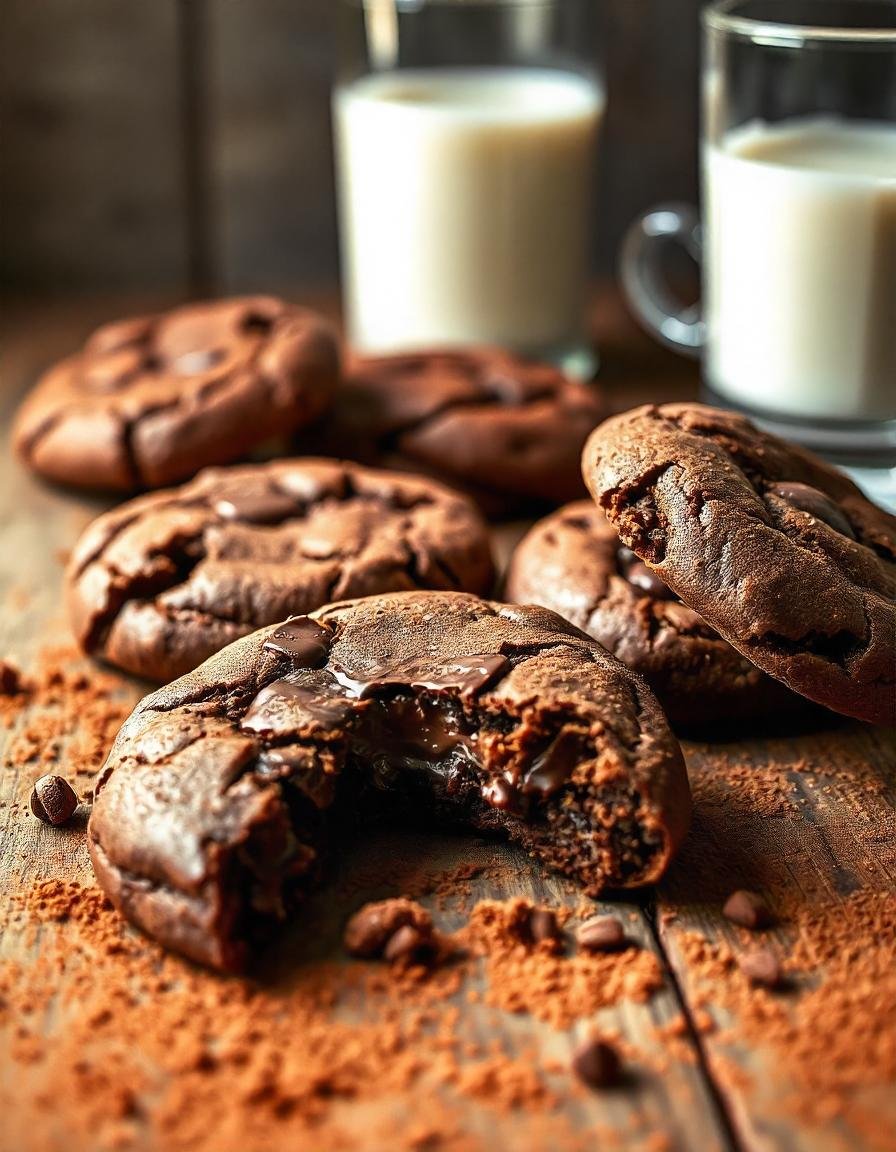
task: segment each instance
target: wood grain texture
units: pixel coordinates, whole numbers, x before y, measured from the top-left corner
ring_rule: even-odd
[[[334,5],[315,0],[79,0],[4,0],[0,10],[0,104],[4,157],[0,180],[0,287],[10,291],[182,290],[203,285],[224,292],[335,285],[338,273],[329,97],[335,63],[331,25]],[[660,200],[696,198],[698,0],[604,0],[598,48],[607,61],[608,109],[602,130],[592,256],[594,268],[605,276],[614,270],[621,236],[635,214]]]
[[[182,288],[187,268],[187,239],[185,230],[180,98],[177,69],[176,0],[131,4],[113,0],[4,0],[0,12],[0,118],[3,128],[3,164],[0,170],[0,285],[15,292],[37,288],[57,294],[67,289]]]
[[[501,1110],[457,1090],[390,1094],[375,1106],[334,1100],[333,1107],[355,1148],[381,1152],[386,1131],[401,1132],[409,1116],[447,1105],[471,1148],[555,1149],[597,1146],[684,1152],[739,1148],[753,1152],[879,1152],[896,1147],[896,1085],[882,1047],[880,1022],[893,1019],[885,980],[868,977],[896,963],[896,934],[884,911],[896,900],[896,734],[836,721],[822,730],[684,744],[696,800],[691,837],[656,898],[603,905],[624,917],[628,931],[665,972],[662,991],[646,1004],[623,1000],[566,1030],[487,1004],[488,975],[480,965],[457,992],[457,1036],[480,1049],[497,1040],[512,1059],[536,1068],[558,1100],[534,1118],[524,1110]],[[97,761],[72,710],[62,717],[59,701],[23,709],[0,734],[0,975],[10,962],[22,963],[21,981],[48,947],[71,949],[69,965],[39,1022],[0,1018],[0,1150],[4,1152],[89,1152],[122,1133],[115,1127],[82,1134],[62,1097],[49,1109],[37,1105],[54,1060],[21,1061],[22,1028],[41,1026],[44,1040],[59,1036],[79,1006],[66,1000],[69,979],[85,963],[75,923],[32,924],[17,903],[38,881],[62,876],[93,883],[84,844],[84,813],[67,829],[40,826],[26,808],[32,780],[52,762],[85,789]],[[351,847],[303,918],[271,949],[264,970],[268,995],[290,1000],[306,967],[328,957],[343,964],[338,939],[346,915],[363,901],[407,889],[421,891],[446,930],[461,924],[478,899],[518,896],[577,910],[577,893],[510,849],[471,838],[386,830]],[[36,484],[4,452],[0,465],[0,656],[14,656],[26,670],[40,668],[40,650],[70,643],[60,599],[61,558],[101,504]],[[3,352],[0,424],[5,428],[15,400],[51,358],[71,350],[95,323],[145,306],[100,301],[73,309],[8,308],[0,322]],[[693,368],[652,349],[627,322],[613,293],[602,290],[595,302],[613,405],[694,392]],[[744,886],[765,892],[779,922],[767,938],[791,966],[789,990],[775,994],[747,990],[732,959],[753,942],[721,917],[721,904],[732,889]],[[625,1090],[595,1096],[576,1089],[567,1072],[571,1044],[590,1025],[620,1034],[634,1075]],[[166,1150],[154,1112],[177,1080],[175,1060],[162,1056],[150,1071],[152,1094],[140,1099],[125,1148]],[[141,686],[73,656],[69,671],[105,680],[112,705],[125,710],[139,697]],[[107,1058],[106,1078],[125,1074],[132,1056],[116,1047],[114,1021],[92,1041],[89,1059]],[[22,758],[23,735],[48,720],[54,736],[32,759]],[[502,527],[496,542],[502,563],[524,527]],[[145,946],[129,933],[137,951],[113,960],[118,966],[136,962]],[[472,873],[463,884],[443,884],[460,866]],[[365,1018],[383,1007],[374,999],[362,1007]]]

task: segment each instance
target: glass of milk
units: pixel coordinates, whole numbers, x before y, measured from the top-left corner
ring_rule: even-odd
[[[624,243],[621,273],[630,298],[641,318],[669,345],[702,354],[708,399],[745,410],[778,432],[847,461],[896,464],[896,0],[724,0],[704,10],[705,52],[703,79],[703,229],[693,208],[672,204],[655,209],[635,224]],[[670,240],[684,245],[703,265],[703,298],[701,307],[679,308],[672,299],[663,272],[663,245]]]
[[[523,353],[550,358],[586,375],[596,369],[596,356],[585,335],[593,167],[605,96],[596,60],[595,0],[340,0],[341,69],[333,100],[344,305],[350,341],[361,351],[383,353],[424,347],[495,343]]]

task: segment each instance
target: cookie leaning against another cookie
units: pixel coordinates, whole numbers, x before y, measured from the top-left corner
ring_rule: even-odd
[[[74,634],[83,649],[144,678],[163,682],[184,674],[235,639],[292,614],[307,613],[337,599],[384,592],[425,588],[490,593],[494,577],[488,529],[469,500],[431,480],[369,469],[333,460],[301,459],[207,470],[186,486],[137,498],[99,517],[85,531],[72,554],[66,574],[66,597]]]
[[[13,427],[13,446],[29,468],[50,480],[82,488],[129,492],[160,487],[189,478],[206,465],[232,462],[270,439],[286,437],[318,418],[328,405],[340,379],[340,351],[336,332],[321,316],[271,297],[248,297],[182,306],[168,313],[119,321],[97,329],[81,351],[48,370],[22,404]]]
[[[677,595],[755,665],[810,699],[847,715],[883,724],[896,724],[896,518],[871,503],[849,479],[810,453],[761,431],[741,415],[698,405],[645,406],[609,420],[590,437],[583,459],[583,472],[592,494],[622,539]]]
[[[544,864],[577,880],[588,893],[653,883],[662,874],[687,829],[691,801],[681,750],[647,684],[578,630],[545,609],[494,604],[462,593],[401,593],[338,604],[240,639],[194,672],[142,701],[121,729],[98,781],[87,836],[97,879],[119,909],[161,942],[207,964],[232,969],[241,966],[259,929],[279,918],[317,880],[323,855],[338,845],[336,819],[351,832],[364,817],[398,807],[416,826],[434,820],[502,834],[526,848]]]
[[[437,351],[359,359],[349,366],[338,400],[323,427],[325,450],[387,467],[426,473],[471,494],[489,516],[555,506],[585,494],[580,465],[581,452],[589,433],[607,413],[598,389],[571,380],[550,365],[525,360],[498,349],[482,348],[463,351]]]
[[[506,598],[517,603],[537,603],[555,611],[592,636],[629,667],[643,675],[653,689],[674,725],[691,729],[706,729],[733,721],[808,714],[812,707],[805,699],[765,674],[722,639],[696,612],[682,603],[660,578],[623,545],[601,511],[590,500],[571,504],[538,522],[518,545],[511,559],[505,586]]]

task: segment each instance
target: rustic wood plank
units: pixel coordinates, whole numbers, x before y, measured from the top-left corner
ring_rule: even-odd
[[[816,1151],[896,1148],[896,1055],[892,1042],[896,992],[892,974],[896,966],[896,733],[845,722],[826,730],[712,745],[688,745],[688,760],[696,804],[693,832],[661,891],[658,932],[690,1010],[708,1030],[701,1039],[709,1067],[745,1148]],[[756,935],[729,923],[721,914],[722,902],[738,887],[765,894],[778,924],[763,936],[788,969],[788,988],[779,992],[752,990],[732,959],[756,947]]]
[[[333,67],[330,6],[310,0],[256,0],[251,4],[206,0],[209,148],[211,208],[217,224],[216,269],[220,291],[284,291],[336,283],[335,201],[329,103]]]
[[[66,653],[56,659],[66,683],[61,697],[40,692],[7,714],[0,736],[0,986],[17,1011],[0,1017],[0,1105],[15,1152],[64,1145],[71,1152],[96,1147],[168,1148],[163,1121],[178,1091],[179,1062],[190,1023],[179,1016],[162,1049],[131,1050],[99,1007],[95,988],[132,986],[138,1000],[147,996],[146,969],[163,963],[153,946],[129,932],[113,951],[97,946],[77,916],[60,921],[23,911],[39,881],[72,880],[89,890],[93,880],[84,844],[85,813],[61,831],[42,826],[27,812],[29,790],[36,775],[56,767],[85,792],[100,759],[89,689],[73,707],[66,693],[79,683],[102,686],[102,709],[127,711],[142,687]],[[628,959],[658,972],[662,988],[645,1003],[621,997],[559,1030],[532,1013],[506,1011],[488,1000],[502,994],[502,983],[482,960],[468,968],[447,1002],[458,1009],[452,1042],[460,1053],[460,1082],[430,1084],[416,1077],[402,1091],[393,1086],[375,1104],[334,1099],[326,1114],[326,1131],[338,1123],[352,1147],[379,1152],[390,1132],[399,1148],[413,1135],[410,1119],[451,1116],[457,1148],[591,1147],[595,1138],[621,1147],[725,1150],[730,1146],[683,1021],[675,987],[668,981],[643,905],[614,903],[638,949]],[[447,931],[464,924],[478,900],[520,896],[581,914],[580,897],[570,885],[544,875],[522,853],[467,837],[382,832],[354,847],[298,925],[270,952],[262,985],[244,1019],[247,1028],[259,1012],[299,1011],[309,971],[325,960],[344,965],[339,936],[347,913],[366,899],[408,890],[419,892]],[[43,648],[67,643],[68,633],[60,599],[61,557],[100,505],[31,481],[6,452],[0,462],[0,514],[5,548],[0,551],[0,655],[18,660],[28,676],[41,678]],[[107,302],[70,312],[15,310],[5,313],[3,384],[4,428],[15,399],[47,361],[77,343],[89,325],[109,315]],[[570,1048],[591,1024],[620,1036],[632,1076],[626,1088],[590,1095],[569,1074]],[[161,1020],[182,1000],[183,1012],[194,1013],[201,989],[217,997],[226,982],[168,958],[163,989],[155,989]],[[488,1057],[496,1043],[525,1084],[533,1076],[545,1096],[528,1108],[500,1107],[490,1098]],[[334,1018],[363,1023],[389,1010],[389,997],[373,988],[359,1001],[334,1006]],[[227,1071],[224,1067],[203,1081],[208,1091],[223,1077],[213,1114],[197,1112],[196,1125],[207,1130],[227,1121]],[[304,1130],[287,1115],[280,1131],[284,1141]],[[131,1096],[130,1084],[138,1069],[152,1087]],[[35,1006],[26,1017],[18,1012],[24,991]],[[192,1147],[214,1147],[217,1138],[197,1135]],[[53,1090],[62,1094],[50,1110],[44,1102]],[[102,1076],[103,1091],[91,1090],[91,1076]],[[98,1023],[85,1031],[81,1011]],[[229,1027],[240,1021],[224,1006]],[[91,1098],[88,1112],[72,1101]],[[677,1034],[672,1047],[663,1038],[667,1031]],[[437,1055],[423,1038],[421,1052]],[[120,1115],[122,1092],[131,1102]],[[74,1030],[76,1050],[65,1036]]]
[[[4,163],[0,172],[0,282],[17,290],[36,288],[46,291],[166,287],[175,291],[185,283],[187,246],[183,208],[183,175],[175,0],[160,0],[147,4],[123,4],[116,0],[38,0],[4,0],[0,21],[0,118],[3,124]]]

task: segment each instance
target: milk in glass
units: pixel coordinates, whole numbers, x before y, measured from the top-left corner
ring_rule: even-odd
[[[425,345],[494,342],[524,351],[559,349],[582,338],[586,287],[591,171],[604,98],[596,82],[576,74],[549,69],[486,69],[402,71],[371,75],[337,89],[334,101],[344,286],[350,336],[358,348],[380,352]]]
[[[896,417],[896,126],[814,117],[770,125],[747,125],[724,136],[720,145],[708,145],[704,158],[705,221],[708,229],[705,303],[708,338],[706,369],[709,386],[722,397],[776,414],[797,414],[825,419]]]

